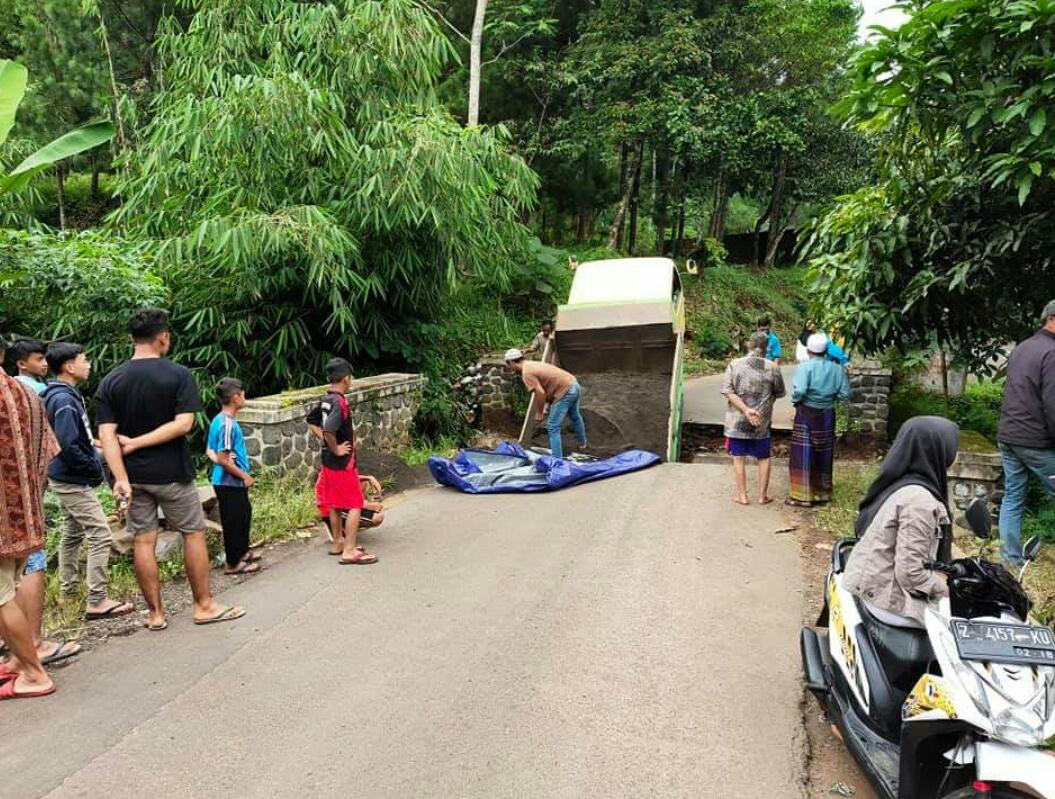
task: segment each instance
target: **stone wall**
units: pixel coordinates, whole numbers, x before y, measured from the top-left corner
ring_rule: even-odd
[[[238,416],[245,435],[247,450],[254,469],[277,468],[283,472],[295,471],[309,473],[317,471],[320,445],[308,429],[305,417],[325,392],[325,386],[252,399]],[[425,378],[412,374],[384,374],[354,381],[347,397],[355,424],[357,440],[362,447],[374,450],[393,451],[408,443]]]
[[[965,529],[963,519],[966,508],[976,498],[986,499],[994,519],[998,512],[998,501],[1002,487],[1002,462],[999,450],[980,434],[972,431],[960,431],[960,449],[956,460],[948,472],[948,492],[957,533],[962,534]]]
[[[486,409],[505,410],[514,408],[514,393],[519,382],[518,378],[510,369],[506,368],[502,358],[498,356],[490,356],[480,359],[481,375],[479,393],[481,405]]]
[[[884,367],[877,361],[865,361],[851,364],[849,376],[852,391],[848,412],[851,429],[884,442],[888,435],[889,402],[892,380],[892,371]]]

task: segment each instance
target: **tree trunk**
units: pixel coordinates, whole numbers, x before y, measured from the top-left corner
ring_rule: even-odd
[[[764,264],[767,268],[772,266],[775,259],[784,230],[783,217],[784,190],[786,179],[788,160],[786,155],[781,158],[777,166],[774,176],[770,202],[768,210],[768,233],[766,253]]]
[[[656,229],[656,253],[661,256],[665,254],[666,248],[666,230],[668,219],[668,214],[670,187],[673,170],[667,170],[664,162],[659,172],[659,182],[658,191],[653,194],[653,218]]]
[[[728,179],[723,171],[719,176],[715,189],[713,209],[708,227],[708,237],[721,241],[724,236],[725,220],[728,204]]]
[[[778,232],[776,236],[771,238],[767,250],[764,265],[767,268],[774,266],[781,242],[787,229],[787,224],[793,218],[799,204],[795,204],[787,216],[777,220],[777,228]]]
[[[56,169],[57,189],[57,197],[59,212],[59,226],[60,232],[65,232],[66,226],[65,192],[64,185],[65,171],[61,165]]]
[[[643,149],[644,145],[643,142],[639,149],[636,166],[634,173],[631,195],[630,220],[627,251],[632,257],[636,252],[640,197],[641,175],[641,171],[643,156]]]
[[[476,0],[476,6],[470,40],[470,79],[467,123],[469,127],[476,127],[479,123],[480,86],[482,65],[481,58],[482,38],[488,0]]]
[[[624,188],[621,194],[621,199],[614,218],[607,244],[608,248],[614,250],[618,248],[622,238],[623,226],[631,196],[632,182],[626,179],[626,175],[621,182]],[[639,172],[641,153],[641,145],[627,158],[627,173],[634,171]]]
[[[680,197],[679,210],[675,228],[672,253],[672,258],[679,258],[684,234],[686,214],[686,196],[683,189]]]
[[[92,199],[98,199],[100,192],[100,168],[99,166],[97,152],[93,150],[91,157],[91,168],[92,166],[90,189],[90,195]]]

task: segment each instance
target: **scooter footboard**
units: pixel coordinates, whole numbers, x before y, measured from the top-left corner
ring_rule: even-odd
[[[976,743],[976,774],[978,779],[988,782],[1018,783],[1026,786],[1047,799],[1055,799],[1055,758],[1047,752],[990,741]]]

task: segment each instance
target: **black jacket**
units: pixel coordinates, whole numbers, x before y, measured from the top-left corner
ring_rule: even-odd
[[[49,419],[62,451],[50,464],[49,477],[58,482],[95,487],[101,484],[104,476],[102,462],[94,447],[83,398],[75,388],[61,381],[50,381],[42,397]]]
[[[1009,445],[1041,449],[1055,449],[1055,335],[1041,330],[1017,346],[1010,355],[998,432],[998,441]]]

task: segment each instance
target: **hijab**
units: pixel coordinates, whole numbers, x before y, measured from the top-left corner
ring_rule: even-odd
[[[807,345],[807,342],[810,335],[815,332],[815,328],[811,327],[810,323],[807,320],[798,338],[799,343],[804,347]]]
[[[871,485],[859,507],[859,513],[855,526],[855,534],[858,538],[863,535],[886,500],[897,490],[910,485],[922,486],[948,508],[947,471],[956,458],[959,442],[959,427],[950,420],[935,416],[919,416],[908,420],[901,428],[883,462],[879,476]]]

